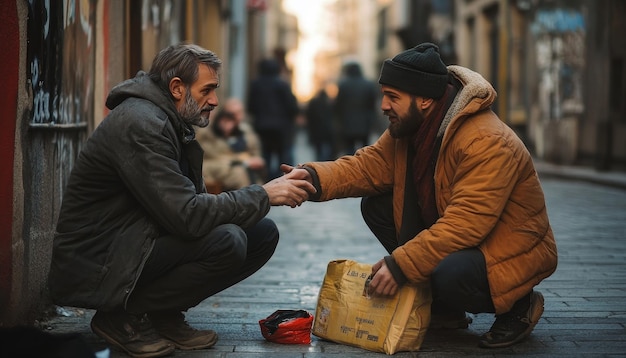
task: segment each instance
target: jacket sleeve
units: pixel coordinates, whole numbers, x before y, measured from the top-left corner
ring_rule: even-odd
[[[270,208],[268,195],[261,186],[255,185],[239,190],[217,194],[197,193],[193,182],[183,174],[179,160],[183,155],[175,132],[166,119],[148,116],[139,120],[127,121],[128,125],[119,133],[120,141],[119,147],[109,153],[115,157],[111,162],[118,166],[116,169],[125,186],[154,221],[158,225],[168,232],[183,238],[192,239],[206,234],[220,224],[230,223],[246,227],[255,223],[266,215]]]
[[[394,258],[410,282],[421,282],[427,280],[434,269],[443,258],[453,252],[468,248],[477,247],[482,243],[496,225],[518,179],[519,158],[512,149],[506,139],[499,135],[491,134],[469,142],[465,141],[464,145],[450,148],[444,155],[449,157],[445,159],[445,168],[448,184],[438,181],[436,190],[441,192],[438,198],[445,197],[445,202],[439,204],[440,219],[428,229],[422,231],[415,237],[392,253]]]

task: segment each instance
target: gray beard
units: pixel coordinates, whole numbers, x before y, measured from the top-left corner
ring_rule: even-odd
[[[185,97],[185,101],[182,107],[179,111],[179,114],[184,123],[201,127],[206,127],[209,123],[209,113],[214,107],[210,105],[210,108],[203,110],[192,97],[188,88],[188,90]]]

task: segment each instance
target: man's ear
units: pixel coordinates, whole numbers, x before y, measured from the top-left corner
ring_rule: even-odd
[[[434,100],[432,98],[422,97],[422,101],[421,104],[419,104],[420,109],[424,110],[425,109],[429,108],[432,104]]]
[[[169,90],[175,101],[179,101],[183,99],[185,95],[186,88],[182,81],[179,77],[175,77],[170,80],[169,86]]]

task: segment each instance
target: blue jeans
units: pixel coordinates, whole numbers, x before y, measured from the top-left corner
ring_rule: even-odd
[[[433,297],[433,304],[432,309],[433,313],[455,312],[488,313],[495,312],[490,293],[484,256],[478,248],[469,248],[452,253],[447,256],[436,266],[431,275],[430,280]],[[385,248],[390,253],[399,246],[393,219],[392,193],[362,198],[361,209],[364,220],[372,232]],[[419,228],[418,232],[424,228]]]

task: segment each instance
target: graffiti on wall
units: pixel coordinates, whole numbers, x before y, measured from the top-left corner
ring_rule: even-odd
[[[92,115],[93,111],[94,45],[95,28],[94,24],[95,0],[66,0],[62,1],[46,0],[30,0],[29,4],[27,57],[27,77],[32,94],[32,109],[31,124],[85,124]]]
[[[32,195],[34,204],[48,197],[48,204],[52,205],[52,212],[33,204],[31,210],[34,217],[50,217],[52,226],[60,205],[62,195],[70,173],[93,119],[95,64],[95,10],[96,0],[28,0],[27,40],[27,85],[31,93],[32,102],[30,111],[26,116],[30,130],[24,148],[25,163],[29,166],[30,173],[29,177],[41,176],[41,180],[50,185],[42,185],[37,181],[33,183],[25,183],[25,191]],[[49,228],[40,228],[44,231]]]
[[[543,118],[551,120],[558,120],[570,116],[580,115],[584,111],[582,94],[584,62],[585,22],[581,9],[548,9],[538,11],[531,26],[537,53],[537,68],[539,72],[539,93],[538,98]]]

